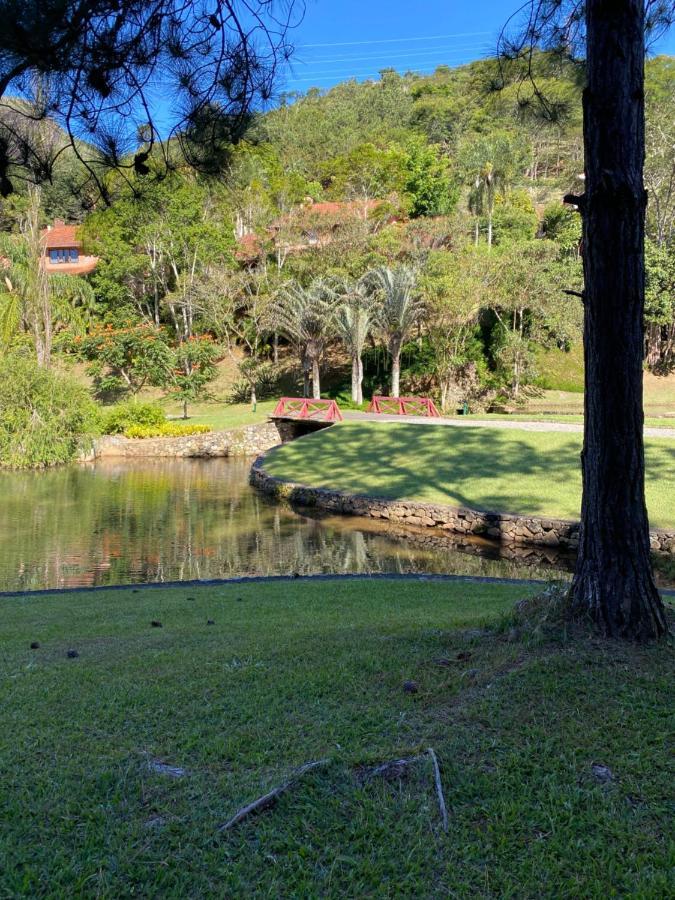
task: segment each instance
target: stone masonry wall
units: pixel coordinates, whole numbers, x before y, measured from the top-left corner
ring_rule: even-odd
[[[547,517],[523,516],[501,513],[479,511],[468,508],[423,503],[410,500],[393,500],[356,495],[334,490],[316,488],[284,481],[270,475],[264,470],[264,453],[253,463],[249,482],[255,487],[272,496],[305,506],[315,506],[341,513],[369,517],[406,525],[424,526],[467,535],[480,535],[512,543],[577,549],[579,540],[579,523]],[[652,549],[675,554],[675,531],[650,531]]]
[[[112,457],[141,458],[148,457],[183,458],[189,457],[205,458],[258,455],[283,441],[282,429],[271,423],[261,423],[227,430],[175,437],[167,437],[132,439],[117,435],[103,436],[95,441],[92,452],[86,456],[87,460]]]

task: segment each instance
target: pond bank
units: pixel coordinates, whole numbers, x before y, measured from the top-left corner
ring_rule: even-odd
[[[229,429],[172,437],[163,437],[136,439],[128,438],[121,435],[106,435],[99,438],[94,442],[92,449],[80,458],[80,462],[88,462],[99,459],[112,458],[213,458],[248,456],[254,456],[274,447],[286,439],[283,433],[283,423],[280,427],[273,423],[266,422]]]
[[[545,516],[519,515],[403,499],[394,499],[350,493],[342,490],[315,487],[282,479],[269,474],[265,469],[266,454],[262,453],[251,467],[250,484],[267,495],[303,506],[317,507],[343,514],[381,519],[397,524],[418,526],[467,535],[481,535],[503,542],[577,550],[579,539],[579,522]],[[650,531],[651,550],[675,555],[675,531],[658,529]]]

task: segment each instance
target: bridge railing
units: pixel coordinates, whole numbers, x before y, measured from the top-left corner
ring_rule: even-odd
[[[427,397],[393,397],[374,395],[368,408],[368,412],[379,414],[407,415],[413,416],[441,417],[432,399]]]
[[[304,398],[281,397],[272,415],[278,417],[331,422],[342,421],[343,418],[336,400]]]

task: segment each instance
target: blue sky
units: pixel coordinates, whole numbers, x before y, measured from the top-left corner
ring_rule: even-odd
[[[291,69],[280,89],[303,92],[314,86],[326,88],[353,76],[361,79],[376,77],[379,70],[388,66],[403,71],[431,72],[439,63],[454,66],[489,55],[494,49],[500,28],[523,0],[416,0],[307,0],[304,21],[291,33],[296,53]],[[657,52],[675,54],[675,28],[653,49]]]

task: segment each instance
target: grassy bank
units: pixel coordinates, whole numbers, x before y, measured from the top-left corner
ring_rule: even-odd
[[[0,793],[0,896],[123,896],[426,897],[451,896],[661,897],[671,893],[673,775],[665,746],[672,729],[672,649],[616,647],[590,641],[531,643],[507,631],[486,631],[533,589],[501,585],[378,581],[276,583],[77,594],[2,600],[3,639],[0,738],[3,789]],[[307,776],[274,807],[224,835],[217,830],[238,808],[284,780],[295,766],[326,757],[328,764]],[[418,755],[431,745],[438,754],[451,823],[447,834],[441,828],[430,762],[424,757],[398,775],[367,777],[377,763]],[[419,686],[415,694],[402,690],[409,679]]]
[[[222,430],[265,422],[276,406],[277,400],[266,400],[258,403],[254,413],[250,403],[244,404],[214,403],[215,402],[195,403],[189,407],[189,424],[209,425],[213,430]],[[167,416],[181,420],[182,410],[175,404],[166,404]],[[672,426],[675,427],[675,419]]]
[[[268,472],[283,479],[359,493],[394,498],[405,498],[513,513],[548,515],[574,519],[579,517],[581,490],[579,459],[582,435],[556,432],[534,432],[481,428],[460,428],[392,423],[366,423],[346,422],[270,452],[265,466]],[[646,439],[647,473],[647,502],[653,527],[675,527],[675,440],[664,438]]]

